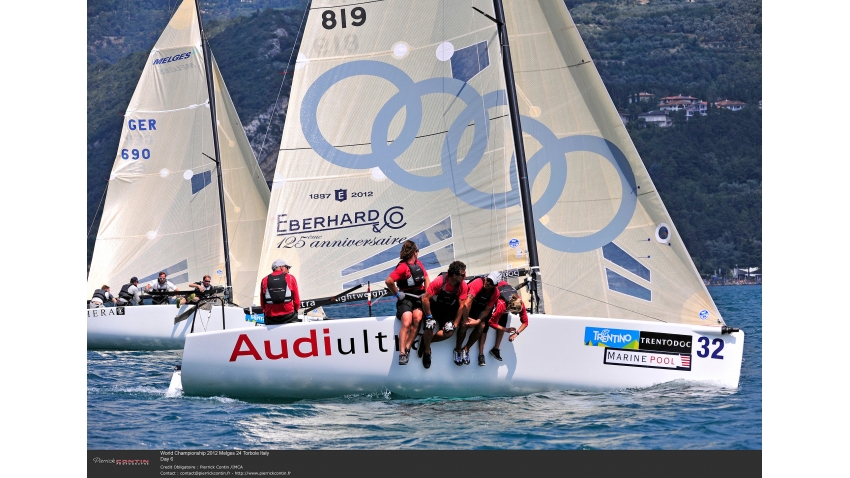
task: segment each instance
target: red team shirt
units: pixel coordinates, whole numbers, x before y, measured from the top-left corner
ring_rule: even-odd
[[[487,293],[482,291],[484,286],[484,280],[480,280],[475,279],[468,284],[468,295],[472,297],[477,297],[479,293]],[[498,299],[499,295],[498,289],[494,287],[491,292],[491,295],[490,299],[485,307],[485,310],[492,310],[495,304]]]
[[[267,288],[268,276],[264,277],[261,282],[261,290],[260,299],[264,315],[271,317],[283,316],[290,314],[296,310],[296,303],[300,309],[300,299],[297,282],[292,274],[287,274],[286,280],[287,286],[292,292],[292,302],[287,303],[273,304],[265,302],[265,295]],[[281,270],[272,273],[272,275],[279,275],[285,273]]]
[[[504,300],[499,300],[500,295],[497,295],[497,302],[489,323],[490,325],[495,327],[499,322],[499,318],[507,311],[507,305]],[[520,319],[523,324],[528,324],[528,318],[524,302],[520,315]],[[502,281],[495,286],[498,293],[498,287],[506,285],[510,285],[507,281]]]
[[[436,297],[439,293],[443,285],[444,276],[440,275],[430,282],[428,289],[429,294]],[[462,301],[466,299],[468,294],[468,286],[465,281],[461,281],[460,286],[460,294],[457,300]],[[446,291],[450,293],[454,293],[456,288],[449,283],[446,283]]]
[[[397,288],[402,289],[407,287],[407,281],[412,275],[409,266],[401,263],[391,272],[390,277],[396,284]],[[429,277],[425,268],[418,259],[415,262],[423,271],[425,279]],[[424,281],[423,285],[418,288],[419,292],[425,292]]]

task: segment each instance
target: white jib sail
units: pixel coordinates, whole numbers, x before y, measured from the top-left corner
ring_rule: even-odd
[[[533,199],[534,222],[544,283],[543,288],[547,313],[719,326],[723,323],[614,106],[582,40],[562,0],[505,0],[504,5]]]
[[[88,279],[89,291],[106,284],[116,289],[136,275],[142,283],[155,279],[159,271],[167,271],[171,282],[181,288],[209,273],[214,285],[225,285],[224,256],[216,165],[207,156],[215,155],[200,35],[194,1],[184,0],[153,48],[125,115],[122,135],[111,176]],[[253,296],[262,232],[268,205],[269,192],[218,70],[213,59],[222,166],[235,302],[249,304]]]
[[[400,248],[405,239],[415,240],[420,249],[420,259],[433,277],[456,259],[466,263],[468,275],[528,265],[527,257],[509,244],[526,242],[518,194],[500,48],[495,24],[472,9],[473,5],[493,16],[493,3],[488,0],[458,2],[441,0],[360,2],[319,0],[312,2],[295,71],[287,115],[272,191],[258,280],[270,272],[269,265],[279,257],[291,262],[303,299],[333,295],[357,284],[382,283],[398,262]]]

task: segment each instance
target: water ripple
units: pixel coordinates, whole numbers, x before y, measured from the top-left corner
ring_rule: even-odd
[[[762,449],[761,287],[753,287],[714,287],[709,289],[728,325],[742,328],[747,335],[739,389],[720,388],[707,383],[671,382],[644,388],[605,392],[591,391],[547,392],[515,397],[476,397],[459,399],[450,397],[408,398],[386,389],[328,399],[247,401],[223,397],[191,397],[167,395],[172,369],[181,362],[182,351],[138,352],[89,351],[87,383],[88,448],[97,449],[523,449]]]

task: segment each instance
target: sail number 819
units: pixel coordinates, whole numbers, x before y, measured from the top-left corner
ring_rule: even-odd
[[[131,158],[134,160],[138,160],[140,157],[144,159],[149,159],[151,155],[150,150],[146,148],[141,150],[135,149],[130,150],[128,149],[121,149],[121,155],[122,159],[126,160]]]
[[[322,26],[326,29],[330,30],[337,26],[337,20],[335,11],[331,10],[322,11]],[[352,26],[360,26],[364,24],[366,20],[366,13],[364,7],[357,7],[351,10],[350,14],[353,21],[351,23]],[[345,9],[340,9],[340,23],[342,28],[347,28],[346,17],[346,13]]]

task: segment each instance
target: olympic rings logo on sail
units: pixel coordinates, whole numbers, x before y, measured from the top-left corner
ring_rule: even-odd
[[[496,91],[481,95],[468,83],[449,77],[431,78],[415,82],[401,69],[386,63],[370,60],[357,60],[331,68],[312,83],[304,97],[300,113],[303,134],[314,151],[324,159],[338,166],[353,169],[371,169],[377,167],[394,183],[412,191],[431,192],[448,188],[461,200],[474,207],[485,209],[502,209],[518,205],[520,201],[516,174],[511,174],[511,189],[505,194],[495,195],[478,190],[467,182],[466,178],[482,160],[487,147],[490,124],[488,109],[507,104],[505,91]],[[622,151],[610,141],[597,136],[579,135],[559,138],[543,124],[533,118],[521,116],[523,131],[536,139],[542,146],[527,162],[529,180],[532,185],[546,165],[550,165],[550,177],[544,194],[533,205],[535,228],[538,241],[555,250],[577,253],[595,250],[614,240],[625,229],[634,213],[637,201],[636,183],[631,166]],[[566,153],[581,151],[592,152],[607,159],[618,173],[622,184],[622,199],[617,213],[607,225],[595,233],[580,237],[563,236],[547,228],[539,219],[554,208],[566,184],[567,176]],[[358,154],[342,151],[328,142],[319,129],[317,115],[319,102],[331,87],[343,80],[357,76],[376,76],[392,83],[398,90],[379,110],[371,130],[371,153]],[[413,143],[419,131],[423,117],[422,98],[430,94],[449,94],[459,99],[467,105],[450,126],[444,140],[441,153],[441,174],[434,176],[421,176],[409,173],[395,162]],[[387,139],[391,122],[403,107],[405,111],[405,122],[398,137],[388,145]],[[466,156],[458,158],[457,153],[461,138],[469,123],[474,123],[472,141]]]

